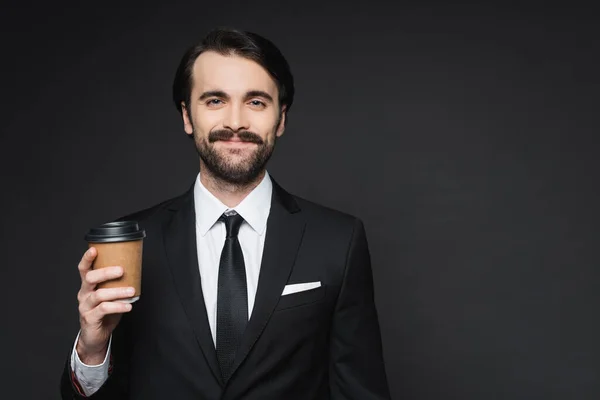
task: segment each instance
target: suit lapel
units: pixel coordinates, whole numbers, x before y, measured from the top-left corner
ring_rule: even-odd
[[[290,275],[304,233],[305,221],[299,207],[293,197],[282,189],[274,180],[271,209],[269,216],[256,296],[253,310],[241,343],[237,351],[232,373],[232,377],[237,369],[245,359],[263,331],[278,302]]]
[[[197,252],[193,187],[182,198],[170,207],[173,213],[172,218],[163,224],[163,235],[168,263],[173,275],[177,291],[206,361],[219,383],[223,386],[223,382],[210,329],[202,290],[198,263]]]

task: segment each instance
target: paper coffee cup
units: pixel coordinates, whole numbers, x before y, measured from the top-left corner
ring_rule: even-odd
[[[118,221],[104,224],[92,229],[85,235],[85,239],[88,243],[88,247],[95,247],[97,251],[97,255],[92,265],[92,269],[97,269],[115,266],[122,266],[124,273],[120,278],[109,280],[96,286],[100,288],[135,287],[135,293],[132,298],[119,300],[119,301],[131,303],[137,301],[141,294],[142,254],[145,231],[140,229],[136,221]]]

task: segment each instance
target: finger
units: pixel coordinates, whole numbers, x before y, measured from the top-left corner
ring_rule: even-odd
[[[86,273],[91,270],[92,264],[97,255],[97,251],[94,247],[90,247],[83,255],[78,265],[78,269],[80,274],[80,277],[82,282],[82,286],[84,286]]]
[[[88,271],[85,276],[85,281],[92,289],[96,285],[103,282],[121,277],[123,275],[123,271],[122,267],[118,266],[112,266],[108,267],[105,267],[94,270]]]
[[[109,302],[122,299],[131,298],[135,293],[135,289],[132,287],[121,287],[117,288],[106,288],[98,289],[92,292],[85,301],[83,305],[83,312],[90,310],[96,307],[103,302]]]
[[[107,315],[112,314],[117,314],[129,312],[132,308],[132,304],[128,303],[114,301],[110,302],[102,302],[85,314],[85,317],[88,322],[92,322],[99,321]]]

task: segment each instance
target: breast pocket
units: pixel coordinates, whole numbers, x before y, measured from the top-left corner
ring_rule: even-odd
[[[293,293],[281,296],[275,311],[278,311],[291,308],[298,307],[315,303],[322,301],[324,299],[327,286],[323,285],[317,288],[295,293]]]

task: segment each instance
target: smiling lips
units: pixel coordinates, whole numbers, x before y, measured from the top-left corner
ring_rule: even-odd
[[[248,141],[244,141],[242,140],[238,137],[235,136],[227,140],[218,140],[218,142],[222,143],[228,146],[239,147],[246,147],[252,145],[256,145],[256,143]]]

